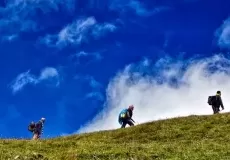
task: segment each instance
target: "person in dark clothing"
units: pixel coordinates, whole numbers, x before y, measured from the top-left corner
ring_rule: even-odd
[[[221,91],[217,91],[216,96],[212,97],[214,98],[212,102],[212,107],[214,115],[215,114],[219,113],[220,109],[220,105],[223,111],[224,109],[224,107],[221,96]]]
[[[29,127],[29,129],[33,134],[33,138],[31,139],[35,140],[40,138],[43,133],[43,129],[45,121],[45,118],[41,118],[41,120],[40,120],[36,123],[32,122]]]
[[[121,128],[125,128],[125,127],[127,124],[131,126],[134,126],[135,121],[132,119],[134,107],[133,105],[132,105],[127,108],[129,109],[123,109],[120,113],[118,119],[119,123],[121,124]]]

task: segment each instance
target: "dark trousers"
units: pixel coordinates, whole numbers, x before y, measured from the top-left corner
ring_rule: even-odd
[[[215,114],[219,113],[220,110],[218,106],[212,106],[213,112]]]
[[[134,126],[134,124],[131,119],[122,119],[121,122],[122,120],[122,124],[121,128],[126,128],[124,127],[128,124],[130,126]]]

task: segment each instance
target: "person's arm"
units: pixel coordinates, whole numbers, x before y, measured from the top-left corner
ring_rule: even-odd
[[[129,111],[127,111],[126,114],[127,118],[131,118],[130,115]]]
[[[222,110],[224,110],[224,107],[223,102],[221,97],[219,97],[220,103]]]
[[[129,116],[130,120],[132,120],[135,124],[135,122],[132,118],[132,113],[133,112],[129,111],[127,113]]]

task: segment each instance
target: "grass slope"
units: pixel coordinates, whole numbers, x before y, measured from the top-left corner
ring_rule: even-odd
[[[99,160],[104,159],[109,160],[113,160],[117,159],[122,160],[138,160],[152,159],[177,160],[181,159],[184,160],[188,159],[193,160],[230,160],[230,113],[224,113],[224,114],[205,116],[192,116],[180,118],[176,118],[148,123],[132,127],[110,131],[104,131],[93,133],[84,134],[65,137],[60,137],[52,139],[36,141],[26,140],[0,140],[0,160],[15,159],[38,159],[61,160],[85,160],[89,159],[94,160]]]

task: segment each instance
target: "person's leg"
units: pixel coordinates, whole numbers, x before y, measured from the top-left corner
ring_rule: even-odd
[[[213,112],[213,114],[216,114],[216,111],[215,106],[212,106]]]
[[[37,135],[37,139],[40,139],[41,135],[41,131],[39,130]]]
[[[41,131],[36,128],[33,133],[34,133],[33,139],[36,140],[40,138],[41,132]]]
[[[32,139],[34,140],[38,139],[38,134],[36,133],[35,132]]]
[[[130,126],[134,126],[134,122],[133,124],[132,120],[128,120],[127,122]]]
[[[219,108],[215,106],[212,106],[213,110],[214,115],[215,114],[219,113]]]
[[[38,134],[37,137],[37,139],[40,139],[41,134]]]
[[[121,118],[120,117],[118,121],[121,126],[123,122]]]
[[[126,120],[122,120],[122,124],[121,128],[125,128],[125,127],[127,123],[127,121]]]

